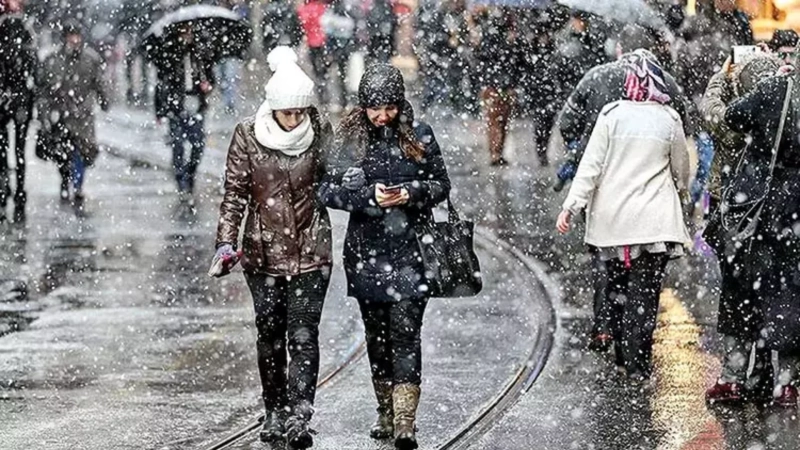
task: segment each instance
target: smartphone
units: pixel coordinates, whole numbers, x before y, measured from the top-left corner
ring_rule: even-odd
[[[732,64],[739,64],[744,56],[753,54],[761,52],[762,50],[760,47],[752,45],[748,45],[744,46],[732,46]]]
[[[398,185],[395,186],[388,186],[384,188],[384,193],[388,195],[399,195],[404,186]]]

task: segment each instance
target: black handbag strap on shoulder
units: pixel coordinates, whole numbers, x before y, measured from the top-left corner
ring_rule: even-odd
[[[447,198],[448,214],[448,223],[457,223],[461,222],[460,216],[455,208],[451,199],[449,193]]]
[[[794,86],[794,77],[790,75],[787,79],[787,88],[784,100],[781,114],[772,151],[769,173],[768,184],[769,185],[773,176],[779,150],[785,127],[785,124],[789,107],[793,96]]]

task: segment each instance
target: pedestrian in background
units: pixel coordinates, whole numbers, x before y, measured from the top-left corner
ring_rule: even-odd
[[[49,150],[57,164],[61,178],[60,193],[61,200],[69,201],[72,189],[72,199],[76,206],[81,207],[84,201],[84,185],[86,169],[93,165],[99,152],[95,132],[95,106],[99,104],[102,109],[107,111],[109,107],[108,92],[105,82],[103,66],[100,56],[85,44],[81,24],[71,20],[62,25],[63,46],[44,59],[38,79],[42,86],[38,102],[38,109],[43,125],[42,133],[47,135],[46,141],[52,146]]]
[[[247,211],[242,248],[245,277],[253,298],[256,316],[258,361],[266,419],[260,433],[262,441],[278,443],[284,440],[294,449],[310,448],[313,442],[309,425],[311,419],[319,368],[318,329],[331,270],[331,226],[327,210],[317,199],[317,189],[324,172],[324,153],[332,139],[332,128],[312,105],[315,84],[297,65],[297,55],[287,47],[278,47],[270,53],[268,61],[274,73],[266,86],[266,98],[255,115],[237,125],[228,153],[225,176],[225,192],[221,207],[216,243],[217,249],[210,274],[221,275],[238,259],[237,241],[244,216]]]
[[[328,207],[351,212],[344,249],[344,264],[348,285],[348,295],[357,299],[364,324],[373,385],[378,402],[378,418],[370,433],[373,438],[381,439],[394,436],[396,449],[406,450],[417,448],[415,421],[420,395],[422,361],[421,330],[428,299],[416,228],[433,221],[432,207],[448,198],[450,182],[441,152],[430,126],[414,121],[414,112],[405,98],[404,80],[398,69],[386,64],[369,66],[359,84],[359,106],[342,119],[337,135],[337,144],[330,160],[330,169],[320,190],[320,196]]]
[[[349,99],[346,79],[351,55],[355,52],[355,41],[356,22],[351,13],[351,7],[345,4],[344,0],[331,0],[329,6],[321,20],[326,39],[326,50],[328,54],[330,67],[335,66],[336,78],[338,82],[338,95],[336,101],[327,106],[329,111],[339,113],[347,107]],[[332,86],[328,86],[329,91]]]
[[[730,129],[726,124],[724,118],[727,106],[741,96],[751,92],[761,80],[777,74],[781,61],[774,55],[759,52],[733,66],[730,56],[722,69],[711,78],[701,104],[701,113],[714,141],[716,150],[712,164],[708,189],[710,196],[709,214],[710,218],[703,235],[706,241],[715,251],[720,268],[721,282],[717,330],[722,337],[723,348],[722,371],[717,381],[706,393],[706,399],[713,402],[737,402],[748,396],[762,399],[765,391],[771,397],[772,377],[771,351],[763,345],[754,345],[759,341],[763,322],[763,308],[753,287],[756,280],[748,279],[738,265],[729,260],[732,242],[727,239],[722,228],[720,210],[723,188],[736,168],[747,146],[746,136]],[[748,380],[747,372],[753,347],[755,346],[755,364],[753,373]]]
[[[515,105],[518,85],[523,76],[524,50],[518,47],[518,32],[515,22],[515,15],[502,8],[488,8],[476,12],[473,19],[480,38],[477,43],[476,56],[477,70],[482,88],[481,97],[486,123],[491,166],[505,166],[507,162],[503,155],[511,117]]]
[[[372,0],[372,4],[366,16],[366,22],[368,39],[367,46],[367,63],[388,63],[395,54],[396,46],[396,36],[398,24],[398,20],[393,8],[393,4],[392,0]]]
[[[425,113],[434,105],[438,104],[452,108],[459,112],[466,109],[467,97],[464,93],[464,82],[468,68],[466,57],[469,35],[464,0],[448,0],[443,2],[421,5],[418,15],[418,29],[417,38],[420,43],[420,71],[424,81],[421,107]]]
[[[239,58],[228,57],[221,60],[216,67],[218,83],[220,87],[224,107],[227,114],[231,115],[235,114],[237,102],[240,98],[239,91],[239,84],[241,80],[242,72],[242,63]],[[238,15],[245,21],[249,21],[250,11],[248,4],[240,0],[222,0],[220,5],[231,10]]]
[[[305,0],[302,5],[298,7],[298,16],[304,32],[306,44],[314,73],[314,77],[316,82],[318,99],[320,104],[324,105],[328,103],[328,72],[330,67],[326,44],[327,39],[322,24],[322,19],[328,8],[328,4],[326,0]]]
[[[169,139],[172,150],[174,175],[181,200],[191,204],[195,185],[195,176],[205,148],[205,117],[208,107],[208,99],[213,87],[213,65],[206,61],[199,48],[195,44],[191,25],[182,23],[177,39],[169,41],[154,63],[157,69],[157,81],[155,97],[155,107],[156,117],[160,120],[167,119],[169,127]],[[187,146],[190,155],[186,159]]]
[[[652,342],[660,294],[668,260],[683,254],[683,244],[691,241],[685,224],[681,198],[687,198],[690,177],[689,156],[680,115],[667,105],[670,99],[662,70],[654,56],[647,51],[637,51],[626,63],[626,100],[614,102],[604,107],[596,123],[574,181],[558,219],[557,228],[562,234],[569,231],[572,219],[586,208],[587,221],[585,242],[595,248],[608,273],[608,300],[618,312],[612,328],[617,359],[631,378],[646,379],[651,375]]]
[[[303,37],[303,31],[293,0],[269,0],[264,7],[263,15],[261,23],[262,41],[262,47],[266,56],[278,46],[283,45],[291,47],[296,49],[302,41]]]
[[[567,147],[567,161],[559,168],[554,190],[561,191],[574,175],[591,131],[602,108],[607,104],[625,98],[624,82],[625,78],[626,56],[639,48],[651,51],[659,46],[660,42],[650,30],[637,25],[629,24],[622,29],[618,36],[616,52],[617,60],[594,67],[585,74],[565,102],[557,120],[561,134]],[[689,103],[675,79],[667,72],[663,72],[667,91],[671,99],[670,104],[681,116],[688,133],[690,120],[687,108]]]

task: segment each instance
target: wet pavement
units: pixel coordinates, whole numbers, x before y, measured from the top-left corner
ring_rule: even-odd
[[[58,202],[55,169],[32,159],[28,222],[23,226],[7,226],[0,238],[0,448],[202,448],[249,422],[259,410],[251,302],[240,273],[218,281],[204,275],[211,255],[224,156],[233,117],[210,120],[209,148],[201,166],[201,193],[195,215],[176,206],[162,131],[148,112],[117,107],[97,128],[101,142],[111,147],[90,173],[85,216]],[[556,236],[552,229],[563,194],[548,189],[554,169],[538,167],[529,123],[518,123],[512,131],[508,157],[511,167],[489,168],[482,147],[482,126],[473,120],[461,121],[448,114],[448,121],[432,120],[453,180],[453,198],[463,215],[475,220],[491,239],[479,241],[478,249],[487,279],[486,292],[474,299],[434,300],[426,316],[424,335],[424,383],[419,425],[422,448],[438,448],[484,410],[526,362],[552,302],[559,324],[547,364],[531,389],[483,434],[457,448],[492,449],[800,449],[800,427],[794,414],[768,409],[707,409],[702,394],[718,373],[715,287],[718,280],[712,264],[698,255],[672,264],[660,314],[655,349],[656,372],[653,384],[633,386],[616,373],[612,356],[589,353],[584,348],[591,317],[591,295],[580,229],[566,237]],[[365,434],[375,414],[366,361],[360,359],[319,391],[314,427],[320,431],[315,449],[390,448],[370,441]],[[327,300],[322,327],[322,373],[335,369],[362,337],[357,308],[343,296],[342,273],[337,271]],[[501,238],[547,273],[543,276],[491,240]],[[250,436],[233,448],[265,448]],[[340,244],[344,216],[334,216]],[[540,282],[559,288],[560,295],[551,295]]]

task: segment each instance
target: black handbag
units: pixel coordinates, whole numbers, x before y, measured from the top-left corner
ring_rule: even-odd
[[[61,164],[68,160],[67,152],[64,148],[63,142],[64,140],[62,128],[61,124],[47,124],[43,123],[41,127],[36,133],[35,150],[35,155],[40,159],[46,161],[52,161]]]
[[[787,113],[793,95],[794,85],[794,78],[788,78],[787,90],[772,152],[770,164],[768,167],[746,164],[747,152],[744,153],[737,167],[736,174],[724,191],[722,204],[720,210],[720,219],[721,225],[729,238],[736,242],[741,242],[754,236],[758,227],[762,211],[771,186],[781,140],[783,135]]]
[[[428,293],[431,297],[452,298],[474,296],[481,292],[483,285],[479,261],[473,247],[474,223],[470,221],[462,221],[448,196],[448,222],[433,222],[417,227],[416,232],[424,267],[425,276],[428,288]]]

